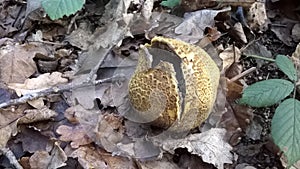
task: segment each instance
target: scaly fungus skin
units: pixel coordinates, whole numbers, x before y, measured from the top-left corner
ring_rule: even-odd
[[[201,48],[176,39],[161,37],[154,37],[151,41],[151,45],[144,45],[141,50],[145,50],[145,47],[152,48],[159,48],[167,50],[176,54],[181,60],[181,68],[185,85],[185,91],[181,93],[178,86],[178,79],[176,79],[176,73],[172,63],[163,61],[151,69],[152,58],[144,51],[140,51],[140,56],[136,70],[129,83],[129,98],[132,105],[137,111],[139,113],[156,113],[160,111],[159,116],[151,123],[152,125],[164,128],[170,128],[174,131],[180,132],[189,130],[198,126],[207,119],[213,107],[216,97],[220,74],[218,67],[208,54]],[[164,110],[156,110],[161,107]]]

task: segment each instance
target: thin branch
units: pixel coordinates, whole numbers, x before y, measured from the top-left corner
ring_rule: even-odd
[[[37,91],[34,91],[23,96],[17,99],[13,99],[6,102],[0,104],[0,108],[8,107],[9,106],[16,105],[20,104],[25,103],[28,101],[34,100],[38,98],[46,96],[53,93],[61,93],[67,91],[68,91],[79,88],[97,85],[105,83],[109,83],[117,81],[123,81],[125,80],[125,76],[123,75],[117,75],[112,77],[104,79],[96,80],[92,82],[85,82],[74,84],[75,83],[70,83],[49,88]]]
[[[256,70],[256,67],[251,67],[251,68],[245,71],[240,74],[237,75],[229,80],[229,82],[233,82],[251,73]]]

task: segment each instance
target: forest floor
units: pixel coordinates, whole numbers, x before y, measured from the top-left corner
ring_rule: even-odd
[[[243,90],[252,84],[269,79],[289,79],[286,73],[279,68],[275,60],[278,55],[285,55],[299,70],[300,47],[296,47],[300,40],[300,1],[290,0],[265,1],[247,0],[233,1],[197,0],[193,1],[183,0],[175,6],[161,4],[161,0],[86,0],[83,8],[74,14],[55,20],[49,18],[40,3],[29,0],[0,0],[0,168],[47,168],[78,169],[82,168],[143,169],[163,168],[204,169],[208,168],[245,169],[281,169],[290,165],[290,159],[294,160],[292,167],[299,168],[300,154],[296,151],[292,157],[284,153],[272,138],[272,120],[279,102],[271,106],[255,107],[239,104],[238,100],[243,96]],[[212,111],[204,123],[182,135],[167,135],[170,130],[153,126],[153,123],[141,123],[129,115],[128,84],[137,64],[140,45],[150,43],[152,38],[158,36],[173,38],[203,48],[217,64],[221,73],[217,97]],[[149,50],[152,57],[160,59],[163,54],[173,56],[175,52],[159,44],[156,50]],[[295,90],[289,96],[299,100],[299,92],[295,81]],[[292,138],[300,135],[295,129]],[[182,129],[189,122],[182,121]],[[300,147],[297,140],[292,146]],[[294,122],[293,127],[297,128],[298,123]],[[172,4],[177,0],[167,0]]]

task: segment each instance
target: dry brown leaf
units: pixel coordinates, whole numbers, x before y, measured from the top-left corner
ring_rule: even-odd
[[[266,12],[265,3],[260,2],[256,2],[252,4],[249,10],[247,18],[249,20],[249,24],[250,28],[255,30],[264,31],[268,28],[267,26],[268,22],[268,18]]]
[[[18,95],[19,96],[24,95],[33,91],[36,91],[44,89],[55,86],[62,83],[66,83],[68,81],[67,79],[62,77],[62,73],[58,72],[53,72],[52,74],[48,73],[42,74],[36,78],[28,79],[27,78],[23,84],[19,83],[10,83],[8,87],[15,90]]]
[[[78,28],[75,30],[71,32],[71,34],[66,36],[66,41],[67,41],[72,45],[82,49],[83,51],[87,50],[89,45],[91,45],[88,42],[89,38],[92,34],[87,27],[87,25],[85,24],[80,24]]]
[[[14,122],[10,124],[5,126],[6,127],[1,127],[0,132],[1,137],[0,138],[0,148],[5,148],[7,143],[11,136],[15,135],[16,132],[17,134],[17,122]]]
[[[11,45],[7,45],[1,48],[0,51],[0,80],[4,82],[5,83],[22,83],[37,70],[36,65],[33,59],[37,53],[44,54],[42,55],[47,55],[47,52],[43,47],[30,44],[24,44],[22,45],[15,44]]]
[[[241,23],[239,22],[238,22],[234,24],[233,29],[234,32],[232,33],[235,38],[236,35],[236,39],[239,41],[243,42],[245,44],[248,42],[247,39],[246,35],[245,35],[243,27]]]
[[[214,10],[206,9],[193,12],[187,13],[184,14],[184,21],[179,25],[174,30],[177,35],[176,38],[193,44],[198,42],[198,41],[204,37],[204,30],[208,27],[214,27],[215,21],[214,19],[217,14],[223,12],[230,11],[231,9],[232,8],[228,7],[221,10]]]
[[[87,136],[87,132],[83,127],[79,125],[73,126],[72,127],[70,126],[62,125],[57,128],[56,132],[61,135],[59,138],[62,141],[71,141],[70,145],[71,145],[72,148],[78,148],[79,146],[88,144],[92,142],[92,140]]]
[[[58,115],[59,114],[52,110],[51,110],[45,106],[40,109],[28,109],[24,111],[25,115],[19,119],[18,124],[26,124],[41,121],[48,120]]]
[[[175,35],[174,30],[183,20],[182,18],[177,16],[166,13],[156,12],[152,12],[152,15],[149,28],[146,31],[145,38],[146,36],[149,40],[150,39],[158,34],[168,37],[174,37]],[[142,32],[139,27],[142,27],[139,25],[134,25],[130,28],[134,28],[133,29],[136,33],[138,29],[142,34],[143,30]]]
[[[226,81],[227,85],[226,90],[226,110],[222,117],[220,121],[220,126],[226,128],[228,137],[230,138],[229,142],[233,145],[235,145],[240,142],[240,139],[243,134],[243,133],[249,125],[253,118],[253,110],[247,106],[236,104],[236,100],[241,97],[243,86],[235,82],[231,82],[230,83],[228,79]]]
[[[17,126],[18,118],[22,117],[24,115],[23,112],[25,108],[26,110],[26,106],[19,106],[19,108],[15,109],[14,108],[4,109],[0,109],[0,148],[5,148],[8,140],[9,140],[11,136],[16,135],[18,131]]]
[[[71,122],[75,124],[79,124],[90,125],[96,126],[99,116],[100,111],[98,110],[89,110],[85,109],[80,105],[75,105],[77,106],[70,107],[66,110],[64,114],[67,119]]]
[[[298,22],[297,25],[296,23],[292,29],[292,34],[291,32],[292,36],[292,37],[295,42],[299,42],[300,40],[300,25]]]
[[[20,158],[19,162],[24,169],[30,169],[31,168],[29,162],[30,157],[21,157],[21,160]]]
[[[278,38],[279,39],[286,45],[291,47],[295,45],[294,44],[293,40],[291,36],[291,32],[294,25],[294,23],[288,19],[284,18],[283,18],[279,20],[281,21],[279,22],[272,22],[271,31],[275,33]],[[284,25],[284,27],[282,26],[280,25]]]
[[[139,166],[140,166],[141,169],[180,169],[177,164],[174,163],[172,159],[168,159],[163,157],[162,159],[151,160],[150,162],[150,160],[146,161],[137,161]]]
[[[67,141],[72,141],[71,146],[74,147],[78,147],[78,146],[87,144],[93,142],[97,142],[96,136],[97,132],[97,125],[102,118],[100,111],[95,109],[89,110],[84,109],[81,105],[76,105],[76,106],[68,108],[65,112],[65,117],[69,119],[71,122],[77,124],[73,127],[69,126],[60,126],[57,130],[58,133],[62,134],[61,138],[60,139]],[[74,138],[74,135],[78,135],[76,136]]]
[[[97,124],[98,124],[96,128],[96,143],[97,143],[103,146],[104,149],[109,152],[113,152],[115,150],[117,143],[118,143],[122,140],[123,136],[124,130],[122,123],[122,119],[112,114],[106,114],[100,119],[99,120]]]
[[[53,141],[50,140],[49,137],[47,137],[43,135],[38,131],[33,128],[29,128],[24,125],[21,125],[17,128],[19,129],[19,133],[17,136],[17,141],[21,143],[22,143],[23,151],[26,152],[33,153],[37,151],[50,151],[53,147]]]
[[[159,144],[164,150],[174,154],[174,150],[178,148],[186,148],[191,153],[202,157],[203,161],[212,164],[219,169],[223,169],[224,163],[228,163],[231,164],[233,160],[233,156],[231,153],[232,147],[223,139],[226,133],[225,129],[218,128],[214,128],[199,134],[194,134],[190,135],[183,139],[173,139],[169,138],[161,140],[156,138],[154,141]]]
[[[78,160],[82,167],[86,169],[95,168],[105,168],[122,169],[126,168],[127,169],[136,169],[135,165],[133,161],[127,158],[122,157],[114,156],[96,147],[88,146],[82,146],[77,149],[71,153],[69,157],[78,158]]]
[[[225,70],[230,67],[233,63],[238,62],[241,56],[241,52],[240,51],[236,46],[233,50],[233,45],[229,45],[231,46],[227,47],[224,51],[219,54],[219,56],[223,61],[223,70]]]
[[[30,157],[29,161],[31,168],[32,169],[55,169],[66,165],[67,157],[66,155],[57,142],[56,142],[54,147],[50,153],[50,155],[48,152],[44,151],[37,151]]]

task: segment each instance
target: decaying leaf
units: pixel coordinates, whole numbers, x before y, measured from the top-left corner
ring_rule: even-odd
[[[88,110],[84,109],[81,105],[77,105],[72,107],[71,107],[67,109],[64,113],[64,116],[71,122],[75,124],[85,124],[96,125],[97,122],[99,117],[98,118],[100,111],[98,110]]]
[[[23,116],[23,112],[26,107],[27,106],[21,106],[17,109],[0,109],[0,148],[5,148],[8,140],[9,140],[11,136],[16,135],[18,131],[17,127],[17,123],[18,119],[19,118]]]
[[[50,154],[46,151],[37,151],[31,156],[29,160],[30,166],[33,169],[38,169],[53,168],[58,168],[66,165],[67,157],[65,153],[61,148],[57,142],[56,142],[54,147],[50,153]]]
[[[86,169],[95,168],[107,168],[122,169],[126,168],[127,169],[135,169],[135,166],[133,161],[127,158],[115,156],[110,156],[112,155],[99,148],[91,146],[82,146],[70,153],[69,157],[78,158],[78,160],[82,167]]]
[[[19,132],[17,136],[17,138],[18,142],[22,143],[23,151],[26,152],[33,153],[37,151],[45,151],[50,152],[53,147],[53,141],[49,140],[49,137],[42,135],[41,132],[38,131],[33,128],[29,128],[24,125],[20,125],[22,126],[19,126]]]
[[[232,45],[228,47],[227,47],[223,52],[219,54],[219,56],[223,61],[223,69],[225,69],[225,70],[230,67],[233,63],[238,62],[241,56],[241,54],[240,50],[236,47],[235,46],[234,50]]]
[[[295,42],[299,42],[300,40],[300,24],[298,23],[294,25],[292,30],[292,34],[291,34],[293,39]]]
[[[265,3],[259,2],[254,2],[251,6],[248,13],[249,26],[253,29],[262,31],[267,29],[268,19],[266,12]]]
[[[115,150],[117,143],[118,143],[122,140],[123,136],[124,130],[122,123],[122,119],[119,117],[115,116],[112,114],[106,114],[98,121],[97,126],[95,130],[96,134],[96,143],[98,143],[103,146],[104,149],[109,152],[113,152]]]
[[[284,27],[276,25],[273,24],[277,24],[274,21],[272,26],[271,27],[271,31],[275,33],[279,40],[280,39],[285,45],[289,46],[293,46],[294,44],[292,37],[291,38],[290,33],[294,25],[295,24],[290,21],[291,20],[285,19],[281,19],[280,22],[277,22],[281,25],[285,25]]]
[[[247,38],[244,32],[242,24],[239,22],[238,22],[234,24],[233,29],[234,32],[231,34],[239,41],[240,41],[245,44],[248,42]]]
[[[26,44],[20,45],[15,44],[11,45],[7,45],[1,48],[0,51],[0,80],[6,83],[22,83],[37,70],[35,62],[33,60],[34,56],[38,53],[45,55],[47,55],[47,51],[43,48],[41,46],[37,46],[32,44]]]
[[[190,135],[183,139],[174,139],[154,140],[159,143],[164,150],[173,153],[176,148],[187,148],[190,153],[195,154],[202,157],[203,161],[212,164],[218,168],[223,169],[224,163],[229,163],[231,164],[233,159],[233,155],[231,153],[232,148],[224,139],[224,138],[226,131],[225,129],[218,128],[214,128],[212,129],[207,131],[203,133]]]
[[[142,169],[180,169],[177,164],[174,163],[172,159],[169,159],[165,157],[164,158],[157,160],[149,161],[151,160],[147,161],[138,161],[139,165],[141,168]]]
[[[206,27],[213,27],[215,22],[214,18],[218,13],[223,12],[229,11],[232,9],[230,8],[224,8],[226,9],[218,10],[211,10],[207,9],[201,10],[194,12],[189,13],[185,13],[183,22],[175,28],[175,33],[180,35],[175,37],[177,38],[193,44],[197,42],[201,39],[202,39],[204,35],[204,31]]]
[[[43,108],[39,109],[33,109],[29,110],[29,109],[24,111],[25,115],[20,118],[18,122],[18,124],[26,124],[40,121],[47,120],[48,120],[58,115],[57,114],[55,111],[51,110],[45,106]]]
[[[79,146],[88,144],[92,142],[92,140],[87,136],[87,132],[82,126],[78,125],[74,126],[70,126],[62,125],[61,127],[60,125],[56,131],[56,132],[61,135],[59,139],[62,141],[71,141],[70,145],[71,145],[72,148],[78,148]]]
[[[69,126],[63,125],[59,127],[58,126],[57,132],[62,135],[60,139],[64,141],[72,141],[71,144],[72,148],[76,148],[81,145],[85,145],[95,141],[95,129],[98,123],[99,119],[103,118],[102,117],[99,110],[88,110],[84,109],[81,105],[76,105],[76,106],[68,108],[65,112],[65,117],[71,122],[77,125],[73,126]]]
[[[23,84],[19,83],[10,83],[9,86],[10,88],[15,90],[18,95],[19,96],[24,95],[33,91],[34,90],[36,91],[48,88],[62,83],[66,83],[68,81],[67,79],[62,77],[62,73],[58,72],[57,72],[50,73],[46,73],[39,76],[36,78],[28,79],[27,78]]]

